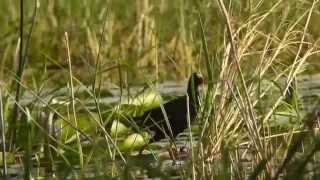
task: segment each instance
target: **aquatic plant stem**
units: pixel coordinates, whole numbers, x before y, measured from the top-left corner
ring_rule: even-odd
[[[72,116],[74,123],[75,127],[78,127],[77,122],[77,118],[75,106],[75,101],[73,85],[72,65],[71,63],[70,50],[69,45],[68,34],[69,33],[65,32],[65,41],[67,52],[67,59],[69,67],[69,74],[70,82],[69,80],[70,85],[71,101],[73,117]],[[84,161],[83,160],[83,156],[81,143],[79,133],[80,132],[76,131],[76,137],[78,145],[79,155],[80,167],[83,168]]]
[[[3,175],[6,179],[7,174],[7,170],[6,155],[6,146],[5,131],[4,114],[3,104],[2,97],[2,92],[0,88],[0,115],[1,127],[1,131],[2,147],[2,157],[3,171]]]
[[[32,140],[31,134],[32,132],[32,127],[31,120],[32,118],[30,112],[28,108],[26,108],[26,111],[25,118],[22,119],[26,121],[25,123],[26,129],[26,139],[27,143],[26,146],[26,150],[24,154],[24,179],[27,180],[33,179],[32,176]]]
[[[254,115],[252,101],[251,103],[248,91],[244,78],[239,62],[239,58],[237,52],[234,39],[233,37],[233,33],[229,16],[225,6],[222,0],[217,0],[223,14],[225,18],[226,22],[228,35],[229,37],[229,41],[231,45],[231,53],[233,57],[233,61],[240,76],[241,82],[241,84],[243,87],[245,95],[244,97],[245,102],[249,106],[244,109],[247,111],[248,115],[246,123],[253,142],[255,146],[256,150],[257,149],[260,160],[265,159],[265,155],[263,145],[259,138],[260,136],[258,130],[259,129],[256,121],[254,120],[256,119]]]
[[[195,163],[193,143],[193,139],[191,130],[191,126],[190,113],[189,102],[190,100],[188,95],[186,95],[187,99],[186,108],[187,106],[187,115],[188,127],[189,131],[190,145],[191,152],[189,153],[191,153],[192,173],[192,179],[195,180],[196,178]]]
[[[126,161],[122,154],[115,144],[116,140],[115,143],[112,138],[103,125],[104,120],[103,119],[100,107],[100,94],[102,81],[101,60],[100,61],[101,48],[103,40],[106,30],[106,24],[108,19],[107,18],[109,13],[109,9],[107,9],[103,19],[104,21],[98,47],[98,51],[95,64],[95,70],[92,85],[92,94],[94,101],[96,107],[98,112],[99,118],[99,122],[97,122],[98,126],[100,127],[104,134],[104,137],[107,143],[107,149],[108,153],[106,154],[109,154],[111,159],[115,159],[112,156],[112,152],[111,147],[109,142],[109,140],[114,147],[115,147],[115,151],[117,151],[124,163],[126,163]],[[120,68],[119,69],[120,71],[121,64],[119,63],[116,67]],[[98,75],[100,76],[99,80],[97,84],[97,79]],[[121,92],[122,95],[122,88],[120,88]],[[96,89],[96,83],[98,86]],[[121,84],[120,87],[122,87]],[[120,98],[122,97],[121,95]],[[120,101],[121,103],[121,98]]]
[[[28,51],[29,43],[31,39],[31,35],[33,31],[33,28],[35,24],[36,16],[37,16],[38,0],[34,0],[34,9],[32,19],[32,23],[28,34],[26,44],[24,49],[24,5],[23,0],[20,0],[20,19],[19,24],[20,22],[19,30],[20,34],[19,35],[19,62],[18,69],[16,75],[17,79],[16,86],[15,103],[13,107],[12,113],[12,117],[8,132],[9,138],[9,150],[13,150],[15,146],[16,136],[17,121],[18,115],[18,107],[17,103],[21,102],[20,101],[20,97],[21,85],[20,83],[22,79],[25,66],[27,60],[26,56]]]
[[[17,103],[19,103],[20,99],[20,89],[21,87],[19,83],[16,83],[16,92],[15,99],[16,103],[15,103],[12,111],[12,115],[11,124],[9,127],[8,133],[9,135],[9,150],[14,149],[16,136],[16,124],[18,116],[18,108]],[[22,81],[21,80],[23,73],[23,55],[23,51],[24,37],[23,39],[24,33],[24,8],[24,1],[22,0],[20,0],[20,19],[19,23],[20,23],[19,29],[20,33],[19,36],[20,41],[19,48],[19,63],[17,73],[16,72],[18,81]]]

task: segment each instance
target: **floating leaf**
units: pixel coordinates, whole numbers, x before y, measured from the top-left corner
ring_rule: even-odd
[[[118,121],[113,121],[111,127],[111,136],[122,135],[128,133],[130,129],[127,127],[122,123]]]
[[[121,151],[127,151],[139,149],[141,148],[148,143],[148,137],[146,133],[138,134],[140,133],[134,133],[130,135],[121,143],[120,143],[119,147]]]

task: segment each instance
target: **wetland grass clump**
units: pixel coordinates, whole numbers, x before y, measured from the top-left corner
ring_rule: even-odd
[[[314,99],[311,108],[303,103],[299,89],[299,75],[319,72],[319,20],[319,1],[260,1],[240,2],[230,1],[226,3],[221,0],[211,1],[154,1],[146,0],[129,3],[125,0],[109,1],[95,0],[91,2],[63,1],[47,1],[19,4],[4,0],[0,4],[9,8],[0,12],[0,20],[5,22],[0,31],[4,40],[0,42],[0,77],[1,159],[1,177],[15,176],[29,178],[36,177],[81,178],[116,178],[131,179],[147,177],[193,179],[262,179],[319,178],[319,143],[319,99]],[[198,123],[194,125],[188,122],[189,129],[185,130],[189,146],[188,156],[184,158],[182,166],[168,164],[162,148],[150,145],[148,154],[140,156],[135,153],[147,143],[149,136],[142,128],[135,132],[130,125],[132,118],[165,101],[157,92],[157,87],[163,80],[172,79],[180,80],[188,77],[194,71],[198,71],[208,78],[208,84],[201,100],[201,111],[197,118]],[[134,91],[135,86],[145,86],[141,92]],[[8,168],[14,169],[13,174],[8,174]]]
[[[281,21],[276,20],[271,23],[278,28],[268,32],[266,27],[270,23],[268,17],[281,13],[281,6],[280,1],[272,5],[268,11],[254,13],[240,25],[232,23],[230,15],[222,1],[217,1],[224,19],[226,29],[225,40],[226,44],[222,55],[212,58],[208,56],[206,60],[208,64],[215,62],[212,66],[207,66],[208,77],[217,77],[211,80],[215,83],[208,90],[204,103],[203,125],[200,145],[197,153],[196,172],[201,178],[235,177],[241,179],[248,178],[277,179],[280,175],[286,178],[293,177],[293,173],[290,168],[289,161],[294,158],[294,154],[304,148],[311,149],[311,156],[302,152],[302,161],[299,165],[300,178],[305,178],[308,173],[302,173],[308,164],[314,161],[305,160],[312,156],[317,159],[316,152],[318,140],[317,136],[310,136],[313,146],[307,143],[299,135],[313,130],[302,125],[310,120],[303,117],[308,113],[302,110],[302,105],[297,98],[297,90],[292,87],[298,75],[305,70],[307,61],[320,52],[317,43],[319,39],[310,42],[307,37],[310,26],[310,20],[319,5],[317,1],[313,1],[307,11],[301,16],[294,17],[283,16]],[[279,121],[280,117],[276,115],[284,111],[293,113],[285,117],[298,126],[290,127],[289,122],[284,131],[274,127],[280,125],[271,126],[272,121]],[[213,162],[218,161],[224,168],[220,169],[206,164],[207,161]],[[291,64],[282,60],[287,56],[292,58]],[[207,42],[203,30],[203,48]],[[218,66],[218,71],[212,72],[213,66]],[[316,98],[313,104],[317,109],[318,105]],[[313,113],[313,120],[318,116]],[[250,164],[245,165],[249,158]],[[246,171],[251,166],[252,171]],[[304,24],[301,29],[299,24]],[[205,47],[204,51],[209,51]],[[229,167],[225,167],[226,163]]]

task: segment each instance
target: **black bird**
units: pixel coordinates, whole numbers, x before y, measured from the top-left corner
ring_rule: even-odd
[[[188,84],[187,90],[187,94],[167,102],[162,106],[154,108],[144,113],[142,116],[134,118],[136,123],[138,127],[147,129],[153,132],[154,136],[151,138],[150,143],[158,141],[166,137],[168,137],[173,141],[178,134],[182,132],[187,128],[188,124],[188,118],[190,118],[191,123],[196,117],[199,106],[199,102],[200,88],[202,87],[203,81],[202,76],[194,72],[189,79]]]

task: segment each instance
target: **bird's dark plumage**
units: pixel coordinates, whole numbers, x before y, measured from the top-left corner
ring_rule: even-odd
[[[188,83],[187,94],[172,100],[166,103],[161,107],[154,108],[144,113],[141,117],[135,118],[137,125],[141,128],[145,128],[155,133],[151,141],[152,142],[158,141],[168,136],[173,140],[178,134],[182,132],[187,128],[188,124],[188,110],[191,123],[196,118],[198,107],[199,109],[199,90],[203,83],[203,79],[198,73],[193,73],[189,79]]]

